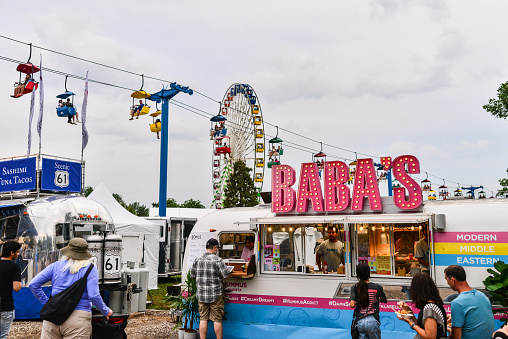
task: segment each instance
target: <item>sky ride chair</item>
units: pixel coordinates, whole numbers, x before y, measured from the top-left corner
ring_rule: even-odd
[[[27,62],[19,64],[16,69],[19,73],[19,81],[14,84],[15,90],[15,94],[17,88],[23,87],[23,92],[16,94],[10,96],[14,98],[18,98],[26,94],[30,93],[38,89],[38,83],[33,78],[33,74],[40,71],[39,67],[36,66],[31,63],[30,62],[32,51],[32,44],[30,44],[30,52],[29,57]],[[25,82],[22,81],[22,74],[25,74]]]
[[[59,117],[67,117],[69,122],[71,120],[69,119],[77,114],[77,112],[73,102],[75,94],[72,92],[67,90],[66,83],[67,85],[67,79],[68,77],[66,75],[65,82],[65,92],[56,96],[56,98],[61,99],[62,103],[62,105],[57,107],[56,110],[58,118]],[[67,104],[62,101],[66,100],[70,98],[71,99],[70,104]]]
[[[64,102],[62,107],[57,107],[57,113],[58,117],[66,117],[68,118],[73,116],[76,115],[76,109],[73,103],[73,100],[75,95],[73,92],[67,91],[64,93],[60,94],[56,96],[56,98],[64,100],[71,98],[71,105],[73,106],[67,106]]]
[[[215,150],[216,153],[220,155],[220,154],[224,154],[226,157],[226,154],[231,154],[230,139],[228,136],[223,136],[225,137],[219,137],[215,138],[216,142],[217,142],[217,146]]]
[[[225,137],[227,133],[227,129],[224,126],[224,124],[227,119],[225,116],[221,115],[221,110],[219,110],[219,114],[215,116],[214,116],[210,119],[211,123],[210,134],[211,140],[223,137]],[[222,126],[221,128],[217,128],[217,126]]]
[[[318,169],[319,177],[321,177],[321,173],[324,167],[324,163],[326,162],[326,159],[327,155],[322,151],[322,142],[320,142],[321,148],[320,152],[317,153],[312,155],[313,163],[314,161],[317,165]]]
[[[267,165],[268,168],[272,168],[272,166],[276,165],[280,165],[280,156],[283,155],[283,150],[282,146],[283,140],[278,137],[278,126],[276,126],[277,130],[277,133],[275,137],[269,140],[269,144],[271,145],[269,152],[269,161]]]
[[[131,95],[133,102],[132,100],[132,105],[130,108],[131,119],[139,110],[137,117],[148,114],[150,110],[150,106],[147,103],[146,99],[150,97],[151,95],[145,91],[143,90],[144,82],[144,75],[142,75],[142,85],[139,91],[134,91]],[[136,105],[135,103],[135,99],[144,99],[144,103],[140,110],[139,108],[140,105]]]
[[[19,73],[19,81],[13,84],[15,88],[20,86],[24,86],[22,94],[16,95],[10,95],[14,98],[18,98],[26,94],[30,93],[38,89],[38,83],[33,78],[33,74],[40,71],[39,67],[36,66],[30,63],[26,63],[22,64],[19,64],[16,69]],[[25,82],[22,81],[22,73],[30,77],[27,79],[25,78]]]
[[[157,110],[157,111],[150,114],[151,117],[152,115],[153,121],[152,125],[151,123],[150,126],[150,131],[154,133],[157,133],[157,137],[159,140],[159,134],[161,131],[161,121],[157,117],[161,115],[161,111],[156,108]]]

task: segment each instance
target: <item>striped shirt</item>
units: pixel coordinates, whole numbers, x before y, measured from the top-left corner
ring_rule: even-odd
[[[229,274],[227,267],[220,257],[212,253],[206,252],[203,255],[195,259],[191,269],[191,277],[196,278],[197,296],[198,301],[202,303],[212,303],[218,299],[222,295],[223,289],[223,281]]]

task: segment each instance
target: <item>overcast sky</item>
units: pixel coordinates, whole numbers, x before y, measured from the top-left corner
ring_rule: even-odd
[[[506,33],[508,5],[506,1],[437,0],[413,1],[394,0],[376,1],[90,1],[83,2],[25,1],[22,11],[5,12],[0,23],[0,35],[141,74],[178,82],[219,101],[232,83],[250,84],[258,95],[265,121],[327,144],[379,157],[412,154],[419,158],[422,171],[447,180],[446,185],[454,189],[458,185],[484,185],[487,191],[499,189],[498,179],[506,177],[508,121],[493,118],[481,108],[508,77]],[[128,202],[139,201],[149,206],[158,199],[160,141],[149,130],[150,116],[129,122],[130,91],[92,83],[89,87],[88,126],[90,141],[85,151],[86,185],[95,186],[102,182]],[[168,196],[180,202],[190,198],[201,200],[208,208],[212,201],[212,146],[209,136],[210,121],[179,107],[170,106]],[[0,158],[26,154],[30,96],[14,99],[9,97],[18,75],[15,64],[0,60],[2,116],[0,126]],[[56,116],[56,95],[64,91],[64,77],[45,72],[45,115],[43,125],[42,153],[80,159],[81,129]],[[34,48],[31,62],[38,64],[42,53],[43,66],[83,77],[88,69],[92,79],[134,89],[141,87],[141,78]],[[219,104],[195,93],[191,96],[181,93],[175,99],[211,114],[218,113]],[[26,61],[29,51],[27,46],[0,38],[0,56]],[[287,148],[281,160],[299,171],[300,163],[312,160],[309,153]],[[319,144],[282,131],[279,138],[319,151]],[[75,102],[80,109],[85,82],[69,78],[66,88],[78,94]],[[338,157],[353,158],[355,154],[324,146],[323,151]],[[155,93],[161,89],[162,81],[145,80],[144,90]],[[37,151],[38,139],[35,121],[33,127],[33,151]],[[267,135],[275,135],[274,127],[265,125]],[[267,174],[264,191],[269,191],[270,178]],[[429,176],[439,186],[443,181]]]

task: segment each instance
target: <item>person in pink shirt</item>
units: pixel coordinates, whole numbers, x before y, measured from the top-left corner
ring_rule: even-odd
[[[252,255],[254,255],[254,240],[255,242],[254,236],[247,236],[246,239],[246,244],[243,249],[242,256],[241,254],[241,259],[242,259],[248,262],[250,261]]]

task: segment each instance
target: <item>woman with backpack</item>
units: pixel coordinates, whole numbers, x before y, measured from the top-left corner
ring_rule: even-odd
[[[110,308],[106,306],[99,293],[99,288],[98,281],[99,275],[96,267],[92,266],[89,260],[92,256],[88,249],[88,244],[83,238],[72,238],[67,246],[61,249],[62,259],[52,264],[39,273],[31,282],[29,286],[32,292],[42,304],[48,303],[48,298],[42,290],[41,286],[50,280],[52,284],[52,289],[51,294],[54,299],[59,292],[65,293],[65,290],[82,278],[86,276],[86,287],[77,305],[70,313],[65,315],[66,320],[61,319],[62,324],[56,324],[48,320],[44,320],[42,326],[41,339],[47,339],[76,338],[89,339],[92,331],[91,314],[91,308],[92,304],[105,316],[109,319],[109,317],[113,312]]]
[[[351,290],[350,307],[355,309],[352,330],[355,322],[358,333],[360,339],[381,339],[381,334],[379,312],[379,302],[387,303],[387,300],[382,287],[382,286],[369,281],[370,277],[370,266],[366,264],[362,263],[357,266],[356,271],[359,282],[353,286]]]
[[[399,302],[398,306],[405,310],[410,316],[404,317],[398,316],[399,319],[408,323],[412,329],[416,331],[415,339],[426,339],[447,338],[446,327],[446,313],[443,307],[443,301],[435,284],[431,277],[426,273],[418,273],[413,277],[410,288],[410,294],[414,305],[420,310],[418,319],[413,315],[410,307],[403,301]]]

